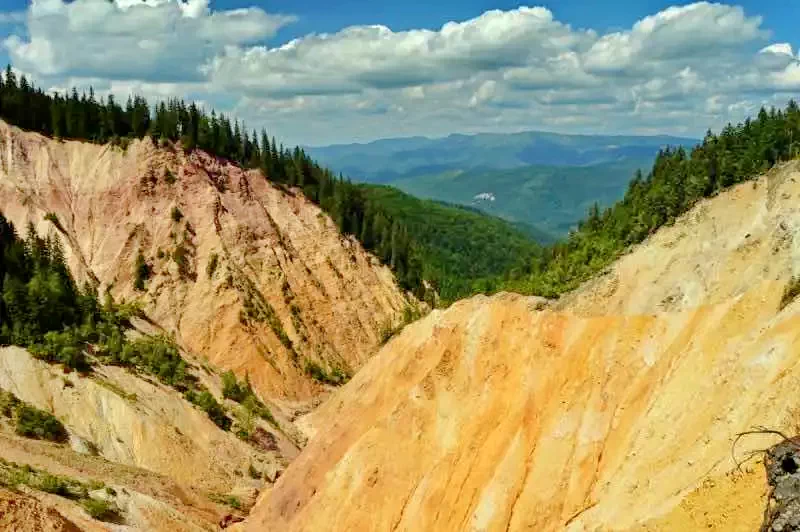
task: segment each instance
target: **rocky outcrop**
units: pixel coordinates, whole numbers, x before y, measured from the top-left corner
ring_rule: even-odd
[[[798,273],[800,172],[795,162],[705,201],[625,256],[601,276],[544,310],[540,300],[508,294],[468,299],[417,322],[383,348],[356,377],[303,422],[316,430],[313,438],[270,493],[263,495],[242,530],[756,530],[762,522],[768,487],[757,463],[738,469],[740,457],[775,444],[768,436],[743,438],[731,454],[736,435],[757,425],[792,433],[798,422],[796,392],[800,379],[800,302],[784,299],[784,289]]]
[[[380,326],[396,318],[407,300],[395,284],[391,272],[366,253],[354,239],[342,237],[329,217],[296,190],[279,188],[267,182],[259,172],[248,172],[201,152],[186,154],[169,145],[158,147],[147,138],[124,147],[47,139],[0,123],[0,209],[23,233],[29,222],[41,233],[51,232],[60,235],[73,273],[110,291],[116,300],[141,301],[149,318],[159,327],[173,334],[183,347],[218,366],[247,376],[266,399],[303,400],[316,396],[322,389],[305,371],[307,361],[313,361],[329,372],[354,373],[378,346]],[[134,289],[134,267],[140,253],[151,272],[142,292]]]

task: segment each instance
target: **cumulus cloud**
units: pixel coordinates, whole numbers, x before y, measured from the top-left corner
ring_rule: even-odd
[[[762,104],[783,104],[800,86],[800,59],[791,44],[772,41],[761,17],[737,6],[706,2],[666,8],[619,31],[600,33],[590,28],[573,28],[542,6],[488,11],[470,20],[450,22],[436,29],[397,31],[382,25],[348,27],[334,33],[310,34],[273,47],[266,42],[295,17],[268,13],[258,7],[214,11],[206,0],[33,0],[22,21],[26,31],[5,38],[5,47],[17,67],[56,88],[91,83],[117,93],[133,90],[157,97],[180,95],[202,100],[247,119],[250,125],[264,125],[290,142],[337,142],[388,136],[549,128],[572,132],[664,132],[693,135],[741,118]],[[6,16],[20,21],[19,13]]]
[[[229,89],[238,89],[275,95],[292,94],[338,94],[356,92],[367,88],[394,89],[465,78],[484,72],[497,72],[507,68],[526,65],[581,45],[591,40],[592,32],[577,32],[555,20],[549,10],[539,7],[521,7],[511,11],[489,11],[474,19],[461,23],[449,22],[436,31],[426,30],[395,32],[383,25],[350,27],[334,34],[309,35],[276,48],[258,47],[230,47],[206,67],[212,81]]]
[[[125,79],[141,79],[149,81],[195,81],[201,78],[200,66],[222,51],[226,46],[251,44],[273,36],[278,29],[294,20],[292,16],[272,15],[256,7],[215,12],[210,9],[208,0],[75,0],[33,0],[26,14],[27,36],[12,35],[6,38],[4,44],[14,64],[24,70],[44,75],[63,75]]]

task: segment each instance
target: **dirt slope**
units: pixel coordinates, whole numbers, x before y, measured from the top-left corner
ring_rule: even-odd
[[[507,294],[468,299],[408,327],[306,421],[317,433],[270,493],[263,496],[242,529],[258,530],[756,530],[761,522],[767,485],[759,465],[752,462],[738,473],[730,450],[736,434],[757,424],[797,432],[797,389],[800,384],[800,301],[780,309],[784,287],[798,270],[800,173],[797,162],[706,201],[624,257],[604,275],[545,310],[540,300]],[[750,437],[737,446],[736,457],[775,442],[772,438]]]
[[[328,216],[300,195],[274,187],[255,172],[246,172],[197,151],[188,156],[170,147],[158,148],[148,139],[131,143],[127,148],[50,140],[34,133],[26,133],[0,122],[0,209],[23,232],[30,221],[40,233],[59,231],[72,269],[80,278],[97,281],[118,299],[141,300],[149,317],[179,340],[186,349],[203,356],[217,366],[249,375],[255,387],[270,398],[306,399],[317,394],[321,388],[304,374],[305,360],[314,360],[330,371],[355,372],[375,350],[380,326],[398,315],[406,303],[389,270],[381,266],[352,239],[343,239]],[[140,252],[153,270],[144,294],[134,291],[134,264]],[[57,224],[43,220],[46,213],[55,213]]]
[[[113,501],[122,511],[124,525],[133,530],[213,530],[219,519],[232,510],[211,501],[216,496],[236,495],[245,506],[252,504],[255,494],[264,488],[296,453],[284,435],[271,429],[278,445],[271,451],[252,445],[217,427],[203,412],[184,400],[177,391],[119,368],[99,367],[90,375],[65,374],[61,368],[36,360],[22,348],[0,348],[0,388],[36,407],[52,413],[66,426],[69,436],[68,444],[45,443],[17,436],[11,425],[0,420],[0,459],[84,482],[102,481],[116,490]],[[8,526],[29,526],[39,530],[38,518],[69,531],[68,523],[75,524],[81,529],[106,529],[105,525],[93,520],[75,504],[63,498],[29,489],[25,497],[18,493],[19,504],[6,503],[6,519],[18,516],[20,525],[12,520]],[[55,514],[63,516],[69,522],[63,525]],[[259,478],[252,478],[251,468],[258,472]],[[0,492],[0,511],[3,506],[3,492]],[[204,379],[211,384],[214,377]]]

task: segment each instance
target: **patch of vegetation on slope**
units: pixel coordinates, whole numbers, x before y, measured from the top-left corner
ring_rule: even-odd
[[[186,398],[203,409],[218,426],[227,430],[231,423],[224,410],[191,372],[176,346],[169,338],[148,336],[130,339],[126,333],[131,327],[131,319],[142,311],[134,305],[115,305],[108,293],[104,305],[99,305],[97,291],[88,283],[80,290],[68,270],[60,242],[56,236],[39,237],[31,224],[25,241],[19,237],[14,226],[0,212],[0,345],[18,345],[28,348],[34,356],[47,362],[61,364],[67,369],[88,373],[95,363],[121,366],[156,377],[163,383],[183,393]]]
[[[20,465],[16,463],[6,461],[0,458],[0,486],[14,490],[24,487],[47,493],[53,494],[80,504],[92,518],[102,521],[117,523],[121,521],[120,509],[108,499],[115,497],[116,493],[113,488],[107,487],[102,482],[94,481],[86,483],[75,479],[53,475],[45,471],[36,469],[28,465]],[[105,489],[105,494],[101,497],[91,493]]]
[[[361,185],[360,189],[367,200],[367,211],[374,205],[388,213],[390,217],[404,220],[405,224],[403,237],[413,242],[414,255],[422,266],[422,277],[432,283],[446,303],[482,290],[485,279],[495,276],[511,268],[518,258],[535,252],[539,247],[529,236],[499,218],[488,216],[473,209],[416,198],[391,187],[370,185]],[[392,264],[393,256],[391,246],[396,240],[392,238],[384,238],[376,248],[377,254]],[[372,228],[373,234],[389,233],[392,229],[388,222],[377,225],[381,218],[379,214]],[[370,243],[370,234],[361,239]]]
[[[50,413],[41,410],[19,399],[13,394],[0,388],[0,419],[5,418],[13,422],[16,434],[25,437],[63,443],[68,439],[68,434],[63,424]]]
[[[761,109],[756,119],[748,119],[735,126],[729,125],[716,135],[709,131],[702,142],[689,152],[682,148],[661,150],[647,176],[639,172],[631,182],[623,199],[607,209],[593,208],[575,231],[567,239],[533,254],[518,263],[506,278],[496,278],[489,290],[504,289],[553,297],[572,289],[607,266],[633,245],[641,242],[661,227],[672,222],[698,202],[738,183],[757,177],[778,163],[796,158],[800,153],[800,107],[792,100],[785,110]]]

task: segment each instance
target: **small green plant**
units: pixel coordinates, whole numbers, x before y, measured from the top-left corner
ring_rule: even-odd
[[[180,209],[176,206],[174,206],[171,211],[171,218],[174,222],[178,223],[179,222],[183,219],[183,214]]]
[[[209,279],[212,278],[218,266],[219,257],[217,253],[212,253],[206,268],[206,272]]]
[[[217,426],[226,431],[230,429],[232,423],[231,419],[227,416],[224,407],[218,403],[214,397],[206,390],[198,392],[194,390],[188,390],[185,394],[185,398],[190,402],[202,409]]]
[[[174,174],[167,168],[165,168],[164,174],[164,178],[165,182],[169,185],[173,185],[177,180]]]
[[[190,277],[189,258],[189,253],[187,248],[183,244],[179,244],[175,249],[172,255],[173,261],[177,264],[180,277],[182,278],[186,278]]]
[[[310,359],[306,359],[305,364],[305,372],[308,376],[321,383],[335,386],[339,386],[345,383],[350,379],[350,375],[338,368],[334,368],[330,373],[325,370],[326,369],[316,362]]]
[[[151,276],[151,268],[140,251],[136,258],[134,268],[134,288],[138,291],[145,291],[145,283]]]
[[[242,506],[241,500],[237,497],[233,495],[223,495],[215,494],[210,496],[211,500],[217,503],[225,505],[238,510],[241,510]]]
[[[49,474],[43,474],[37,484],[39,490],[64,497],[69,497],[71,494],[68,484],[65,479]]]
[[[67,440],[68,436],[65,428],[61,422],[51,414],[48,413],[29,405],[21,404],[16,411],[16,433],[20,436],[57,442],[63,442]]]
[[[98,520],[106,522],[115,522],[119,520],[119,509],[111,502],[104,500],[90,498],[86,497],[81,501],[81,505],[92,518]]]
[[[787,284],[784,291],[780,304],[780,309],[782,310],[796,299],[799,294],[800,296],[800,277],[794,276]]]

